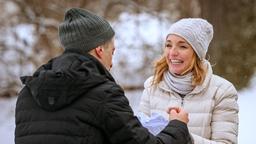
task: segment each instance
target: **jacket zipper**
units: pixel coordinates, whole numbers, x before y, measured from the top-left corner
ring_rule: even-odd
[[[181,97],[181,107],[185,106],[184,105],[184,97]]]

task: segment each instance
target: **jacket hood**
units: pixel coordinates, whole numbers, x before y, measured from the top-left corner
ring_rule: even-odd
[[[89,92],[93,88],[106,82],[107,81],[115,81],[111,75],[102,65],[98,60],[89,54],[85,55],[81,55],[73,53],[65,53],[58,57],[51,60],[46,64],[42,66],[31,76],[21,77],[21,81],[27,86],[37,104],[44,109],[50,111],[55,111],[64,107],[70,104],[80,97]]]

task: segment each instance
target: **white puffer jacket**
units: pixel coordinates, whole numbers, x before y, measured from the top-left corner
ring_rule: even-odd
[[[145,89],[144,89],[140,104],[139,111],[140,111],[150,116],[153,113],[158,113],[168,119],[168,115],[166,112],[167,108],[173,106],[180,106],[184,108],[189,114],[189,121],[188,126],[191,134],[194,140],[195,144],[237,144],[238,128],[238,112],[239,110],[237,102],[238,95],[236,90],[232,84],[226,80],[218,76],[212,74],[212,70],[211,66],[208,66],[208,70],[206,78],[203,84],[196,87],[192,92],[188,94],[183,98],[173,91],[168,88],[164,81],[161,81],[157,87],[152,87],[151,82],[153,77],[148,78],[144,84]]]

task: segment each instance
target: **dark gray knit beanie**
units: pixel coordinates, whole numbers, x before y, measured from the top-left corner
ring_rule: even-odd
[[[86,53],[96,47],[111,39],[114,35],[115,33],[113,29],[107,21],[101,17],[94,14],[93,13],[83,9],[77,8],[72,8],[65,12],[65,17],[64,21],[60,24],[59,29],[59,36],[61,43],[67,52],[68,51],[77,51],[82,53]]]

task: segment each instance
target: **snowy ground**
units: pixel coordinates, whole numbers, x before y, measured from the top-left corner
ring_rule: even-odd
[[[15,121],[14,117],[15,113],[15,106],[16,98],[12,98],[10,99],[0,99],[0,133],[0,144],[14,144],[14,135]]]
[[[239,121],[240,119],[239,128],[239,136],[238,138],[239,144],[251,144],[255,143],[255,138],[254,140],[255,133],[254,133],[256,129],[256,124],[254,124],[255,120],[256,120],[256,116],[254,111],[256,107],[255,103],[256,101],[256,77],[253,78],[255,79],[253,79],[250,87],[239,92],[239,98],[238,100],[240,109],[239,114]]]
[[[238,141],[239,139],[239,144],[253,144],[255,140],[253,139],[254,137],[254,131],[256,130],[256,126],[254,123],[256,116],[253,110],[255,110],[256,106],[255,107],[256,97],[256,80],[252,80],[254,81],[251,86],[239,92],[239,100],[238,100],[240,108],[239,116],[240,120],[239,129],[239,134]],[[0,114],[0,144],[14,144],[14,134],[15,122],[14,117],[15,113],[14,113],[16,98],[12,98],[10,99],[0,99],[0,107],[1,105]],[[131,106],[135,109],[137,109],[138,101],[140,99],[141,91],[135,91],[131,92],[127,92],[127,96],[130,101]]]

